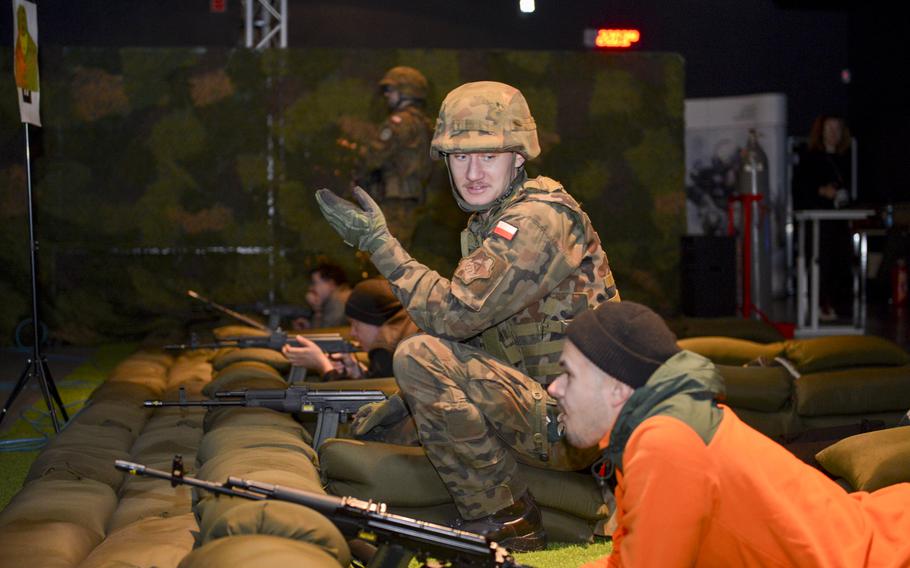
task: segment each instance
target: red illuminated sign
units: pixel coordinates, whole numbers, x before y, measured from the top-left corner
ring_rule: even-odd
[[[594,46],[604,48],[627,48],[640,40],[640,32],[636,29],[597,29],[594,41]]]
[[[227,0],[210,0],[210,13],[224,13],[226,10],[226,6]]]

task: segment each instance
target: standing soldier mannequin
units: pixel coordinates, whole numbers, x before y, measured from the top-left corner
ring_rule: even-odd
[[[473,213],[462,236],[462,259],[450,280],[414,260],[388,231],[381,210],[362,189],[354,189],[359,207],[322,188],[315,194],[325,217],[346,241],[371,254],[371,260],[388,281],[416,324],[426,332],[405,340],[395,353],[394,368],[402,396],[417,425],[420,441],[462,515],[455,526],[485,535],[515,550],[535,550],[546,545],[540,512],[518,470],[517,461],[553,469],[574,470],[588,466],[597,458],[597,448],[572,449],[557,428],[555,402],[546,394],[546,386],[561,372],[558,363],[568,321],[578,314],[619,296],[604,251],[587,215],[558,182],[544,176],[529,180],[522,165],[539,154],[536,126],[523,95],[512,86],[494,82],[467,83],[449,93],[441,107],[432,144],[432,156],[446,160],[455,199],[463,210]],[[358,415],[357,422],[385,424],[400,417],[406,406],[393,398]]]
[[[429,157],[429,147],[433,129],[432,122],[423,111],[428,88],[427,79],[415,68],[399,66],[389,70],[378,84],[387,102],[390,115],[381,125],[375,137],[360,148],[358,170],[355,176],[357,183],[363,185],[382,206],[388,225],[402,244],[409,247],[416,224],[415,210],[424,200],[426,187],[432,171],[432,164]]]

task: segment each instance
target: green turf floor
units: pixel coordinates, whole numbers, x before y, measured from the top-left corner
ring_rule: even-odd
[[[32,463],[47,441],[54,434],[51,417],[42,398],[31,407],[25,410],[20,417],[0,438],[0,509],[4,508],[11,498],[19,491]],[[68,413],[71,418],[80,409],[92,391],[105,380],[116,364],[134,352],[137,348],[137,344],[117,344],[102,346],[95,350],[88,360],[75,369],[61,380],[54,380]]]

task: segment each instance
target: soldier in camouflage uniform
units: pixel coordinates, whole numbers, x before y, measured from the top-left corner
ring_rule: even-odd
[[[354,190],[360,206],[344,201],[325,188],[316,194],[324,215],[346,241],[370,253],[372,262],[388,280],[415,323],[425,332],[402,342],[395,354],[394,369],[401,393],[417,425],[421,444],[451,494],[462,517],[459,527],[486,535],[517,550],[537,549],[546,544],[538,509],[517,469],[517,461],[547,468],[573,470],[589,466],[598,456],[597,448],[576,450],[566,443],[555,421],[555,405],[545,388],[562,370],[558,363],[568,321],[581,312],[620,298],[604,251],[587,215],[558,182],[546,177],[528,179],[522,164],[540,154],[535,124],[522,93],[510,86],[494,82],[467,83],[449,93],[442,105],[432,143],[432,156],[446,160],[455,199],[462,209],[472,213],[462,237],[463,257],[450,281],[413,259],[387,230],[378,207],[362,190]],[[397,413],[390,402],[357,419],[360,424],[384,424]]]
[[[389,70],[378,84],[388,104],[390,115],[380,126],[375,138],[360,147],[358,165],[355,179],[377,199],[381,205],[389,227],[404,246],[409,246],[416,223],[415,208],[424,201],[426,187],[432,171],[432,164],[429,155],[429,145],[433,130],[432,122],[423,111],[427,92],[427,80],[417,69],[399,65]]]

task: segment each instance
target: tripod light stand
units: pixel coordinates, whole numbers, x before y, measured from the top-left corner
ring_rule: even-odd
[[[49,411],[55,432],[60,432],[61,425],[54,402],[58,406],[64,422],[69,419],[62,400],[55,384],[45,357],[41,352],[39,333],[37,276],[37,262],[38,242],[35,237],[35,230],[31,171],[29,131],[29,124],[25,123],[25,137],[27,188],[27,196],[31,279],[33,338],[32,352],[25,367],[11,393],[0,412],[0,424],[3,421],[16,398],[24,389],[33,377],[37,380],[42,392],[45,403]]]

